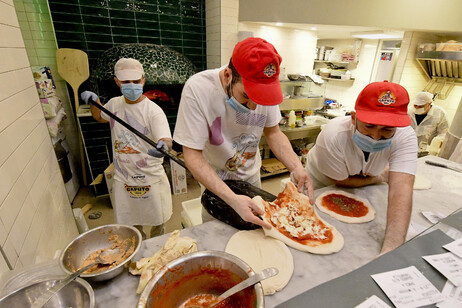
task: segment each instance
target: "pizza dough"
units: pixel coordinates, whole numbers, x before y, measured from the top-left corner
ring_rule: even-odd
[[[266,212],[262,215],[262,219],[273,226],[270,230],[263,228],[265,235],[280,240],[289,246],[299,250],[317,254],[329,254],[337,252],[341,250],[344,244],[343,236],[332,226],[323,220],[316,214],[315,209],[309,202],[309,198],[303,194],[299,193],[293,183],[288,182],[284,191],[279,194],[278,199],[270,203],[257,196],[253,198],[257,205]]]
[[[327,191],[323,193],[317,197],[315,203],[320,210],[325,213],[331,216],[340,221],[348,223],[363,223],[371,221],[375,218],[375,210],[372,206],[367,199],[362,198],[344,191],[336,190],[338,191]],[[322,198],[326,196],[331,194],[337,194],[345,196],[361,202],[366,206],[368,210],[366,215],[359,217],[355,217],[342,215],[331,210],[323,205]]]
[[[225,251],[238,257],[248,264],[255,272],[259,272],[268,267],[276,267],[280,272],[275,276],[262,281],[263,290],[265,295],[270,295],[284,288],[292,277],[294,267],[292,254],[286,245],[280,241],[266,237],[261,229],[249,231],[239,231],[232,236],[228,242]]]
[[[415,177],[414,185],[413,189],[416,190],[423,190],[430,189],[432,186],[432,184],[430,180],[424,176],[419,174],[416,174]]]

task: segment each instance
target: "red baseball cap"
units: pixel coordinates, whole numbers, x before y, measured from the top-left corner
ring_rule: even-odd
[[[400,85],[386,81],[382,82],[375,82],[368,85],[361,91],[357,98],[355,106],[356,116],[360,121],[371,124],[395,127],[403,127],[411,125],[411,120],[407,113],[409,100],[410,102],[409,95],[406,89]]]
[[[237,71],[241,76],[245,91],[249,98],[254,102],[261,105],[275,105],[280,104],[283,100],[283,95],[279,80],[280,64],[282,59],[272,44],[260,38],[251,37],[239,42],[235,47],[233,52],[231,61]]]

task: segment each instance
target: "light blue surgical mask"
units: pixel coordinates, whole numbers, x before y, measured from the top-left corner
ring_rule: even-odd
[[[354,134],[352,138],[354,142],[362,151],[367,152],[378,152],[383,150],[391,146],[392,140],[392,138],[377,140],[365,135],[360,132],[355,128],[355,130]]]
[[[136,101],[143,93],[143,84],[126,83],[121,85],[121,91],[124,96],[129,100],[132,101]]]
[[[244,113],[249,113],[250,111],[250,109],[245,106],[237,101],[235,97],[233,96],[232,95],[231,86],[231,82],[230,85],[227,92],[228,92],[228,98],[225,100],[227,104],[237,112]]]

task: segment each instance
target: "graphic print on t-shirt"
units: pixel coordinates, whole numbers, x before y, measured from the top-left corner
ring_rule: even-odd
[[[263,128],[265,125],[267,118],[267,116],[263,114],[255,113],[246,113],[236,112],[236,123],[242,125],[251,126],[255,126]]]
[[[244,166],[247,161],[252,158],[256,156],[256,149],[258,147],[259,139],[252,134],[246,135],[248,134],[241,134],[240,136],[236,137],[232,140],[232,149],[236,150],[235,154],[230,158],[227,161],[225,165],[229,171],[237,171],[240,167]],[[251,149],[255,150],[255,151],[246,151]]]
[[[210,144],[217,146],[221,145],[224,141],[224,138],[222,134],[221,127],[221,117],[217,117],[213,122],[211,126],[210,127],[209,136]]]
[[[119,153],[124,154],[136,154],[141,153],[129,145],[136,145],[140,142],[135,138],[135,135],[128,131],[123,131],[114,142],[114,150]]]

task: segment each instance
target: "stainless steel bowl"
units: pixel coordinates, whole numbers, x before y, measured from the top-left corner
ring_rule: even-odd
[[[62,308],[66,307],[79,308],[91,308],[95,307],[95,301],[94,292],[91,286],[85,280],[78,278],[63,288],[42,307],[47,308]],[[59,281],[58,277],[53,279],[41,281],[12,292],[4,297],[0,299],[0,308],[21,308],[30,307],[33,302],[48,289],[54,286]]]
[[[137,308],[166,307],[179,307],[186,301],[195,295],[204,294],[210,294],[219,295],[239,282],[256,273],[245,262],[231,254],[219,251],[200,251],[198,252],[190,253],[170,262],[157,272],[147,285],[142,294],[138,303]],[[238,293],[233,296],[236,301],[234,306],[243,308],[252,307],[260,308],[264,306],[264,295],[262,286],[259,282],[253,288],[249,288]]]
[[[107,225],[92,229],[82,234],[75,239],[65,248],[60,257],[60,264],[64,271],[69,274],[78,269],[89,254],[99,249],[110,247],[113,243],[109,240],[109,235],[118,235],[122,241],[123,240],[135,237],[135,250],[128,258],[118,265],[102,272],[80,275],[80,277],[90,281],[101,281],[111,279],[123,272],[125,264],[131,260],[138,251],[141,245],[142,239],[141,233],[134,227],[126,225],[113,224],[111,225]]]

